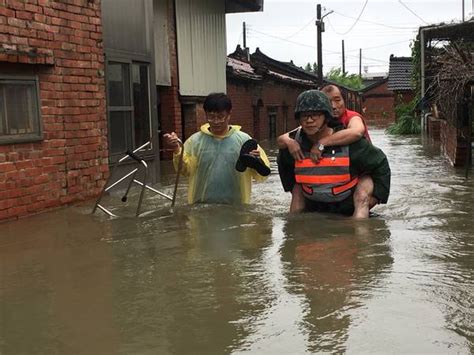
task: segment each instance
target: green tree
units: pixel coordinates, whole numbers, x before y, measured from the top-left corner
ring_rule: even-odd
[[[304,69],[305,71],[316,74],[318,73],[318,67],[315,61],[313,64],[312,64],[308,62],[305,66]]]
[[[333,68],[327,73],[326,77],[327,79],[335,82],[343,86],[350,88],[354,90],[359,90],[363,88],[362,78],[356,74],[351,74],[343,73],[341,68]]]

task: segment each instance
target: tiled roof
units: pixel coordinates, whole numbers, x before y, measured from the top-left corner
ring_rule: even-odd
[[[394,91],[413,90],[412,78],[413,66],[412,59],[409,57],[394,57],[393,54],[390,58],[389,72],[388,79],[388,89]]]
[[[364,87],[359,91],[365,92],[377,87],[387,82],[388,80],[387,76],[386,78],[380,79],[368,80],[364,80],[363,83]]]
[[[244,61],[242,61],[238,59],[230,57],[227,57],[227,65],[232,71],[235,75],[245,78],[253,80],[260,80],[261,76],[256,74],[254,70],[250,64]]]
[[[249,56],[248,53],[238,45],[235,52],[228,55],[227,60],[227,73],[236,77],[248,80],[262,80],[265,75],[274,79],[285,82],[314,88],[316,80],[314,75],[308,73],[302,69],[295,66],[293,62],[281,62],[267,56],[257,49],[255,53]]]
[[[305,80],[294,76],[287,75],[270,70],[268,72],[270,75],[279,79],[285,80],[293,82],[300,84],[309,85],[314,85],[314,82],[309,80]]]

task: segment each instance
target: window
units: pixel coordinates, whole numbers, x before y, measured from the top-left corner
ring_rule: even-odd
[[[27,77],[13,76],[9,77],[1,76],[0,79],[0,144],[6,144],[42,140],[42,129],[39,109],[38,84],[37,78],[33,77]]]
[[[277,126],[277,116],[278,108],[276,107],[268,107],[268,111],[269,129],[269,139],[273,139],[276,138],[276,133],[277,129],[276,124]]]
[[[129,150],[133,150],[141,146],[150,140],[151,136],[151,130],[149,96],[149,83],[148,64],[132,62],[127,63],[110,61],[107,66],[108,107],[109,117],[110,145],[110,151],[111,155],[116,155],[121,154]]]

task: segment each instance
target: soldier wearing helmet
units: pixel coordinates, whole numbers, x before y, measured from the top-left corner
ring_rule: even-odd
[[[320,142],[338,133],[343,128],[339,122],[333,118],[331,105],[328,98],[323,92],[316,90],[308,90],[299,95],[295,109],[295,117],[302,127],[288,133],[289,139],[294,140],[301,148],[301,154],[295,157],[287,145],[279,143],[280,149],[278,160],[279,173],[285,191],[292,191],[292,201],[289,212],[298,212],[304,210],[341,213],[347,215],[352,215],[356,218],[367,218],[370,210],[376,203],[387,203],[390,187],[390,169],[385,154],[364,138],[350,144],[326,146]],[[315,158],[314,149],[319,150],[319,155]],[[365,181],[362,189],[358,186],[361,181]]]

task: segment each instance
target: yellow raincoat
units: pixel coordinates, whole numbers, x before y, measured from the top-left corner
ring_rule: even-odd
[[[204,124],[199,131],[191,136],[184,144],[184,150],[182,174],[189,177],[188,198],[188,203],[219,203],[230,204],[241,203],[248,204],[250,200],[252,177],[257,181],[264,181],[267,177],[260,176],[255,170],[248,168],[242,173],[236,170],[235,166],[239,156],[241,147],[244,142],[252,138],[240,130],[240,126],[232,125],[225,136],[219,136],[212,134],[209,130],[209,124]],[[259,146],[260,157],[268,167],[269,161],[263,149]],[[174,166],[177,170],[180,151],[173,155]]]

